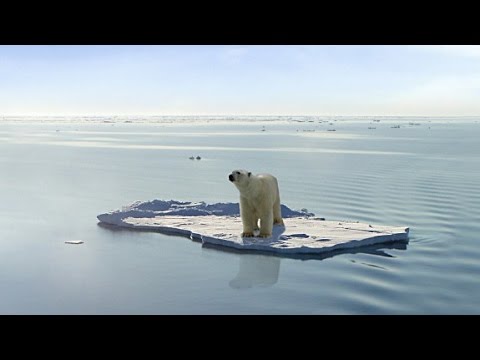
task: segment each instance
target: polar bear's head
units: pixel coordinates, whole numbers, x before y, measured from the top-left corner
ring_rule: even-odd
[[[252,173],[245,170],[234,170],[228,177],[231,182],[238,187],[241,187],[247,185],[252,175]]]

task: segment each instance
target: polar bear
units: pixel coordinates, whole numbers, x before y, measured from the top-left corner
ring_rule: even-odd
[[[234,170],[228,177],[231,182],[236,186],[240,193],[240,210],[243,226],[243,230],[242,237],[254,237],[254,230],[258,230],[258,221],[260,218],[260,237],[268,237],[272,235],[273,224],[277,224],[284,225],[281,214],[279,189],[277,179],[273,176],[269,174],[259,174],[255,175],[245,170]]]

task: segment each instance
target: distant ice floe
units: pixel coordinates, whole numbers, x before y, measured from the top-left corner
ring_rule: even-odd
[[[187,236],[193,240],[201,241],[205,245],[218,246],[242,250],[269,252],[280,254],[321,254],[329,251],[350,249],[364,246],[408,240],[409,228],[404,226],[387,226],[375,225],[351,221],[327,221],[308,212],[304,208],[300,211],[293,210],[285,205],[281,204],[285,226],[274,225],[272,237],[262,238],[258,237],[246,238],[241,238],[242,226],[238,203],[225,203],[207,204],[203,202],[191,202],[154,200],[145,202],[137,201],[121,209],[98,215],[98,220],[102,223],[132,229],[154,231]]]

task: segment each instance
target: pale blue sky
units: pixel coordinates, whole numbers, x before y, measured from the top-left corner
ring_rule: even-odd
[[[357,46],[0,46],[0,115],[395,115],[470,116],[480,115],[480,46]]]

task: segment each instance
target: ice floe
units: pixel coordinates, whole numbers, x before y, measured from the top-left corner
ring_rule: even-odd
[[[404,226],[391,226],[368,224],[355,221],[340,221],[324,220],[303,209],[299,211],[293,210],[282,204],[282,215],[286,226],[274,225],[272,236],[267,238],[254,237],[250,238],[241,238],[242,226],[238,203],[225,203],[207,204],[203,202],[191,202],[154,200],[145,202],[137,201],[121,209],[98,215],[98,220],[104,224],[140,230],[156,231],[171,234],[183,235],[199,241],[206,245],[219,246],[242,250],[248,250],[286,254],[319,254],[335,250],[341,250],[384,243],[408,240],[409,228]]]

